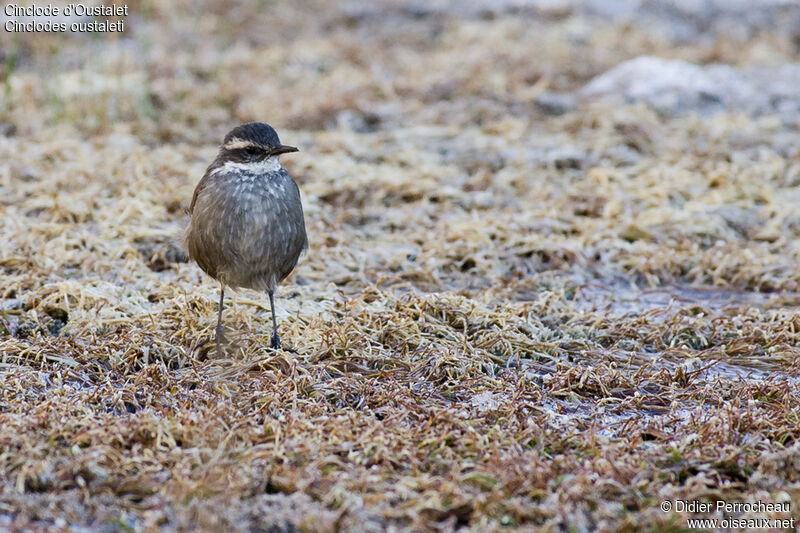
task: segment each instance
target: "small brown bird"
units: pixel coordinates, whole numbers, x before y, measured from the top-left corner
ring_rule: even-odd
[[[297,147],[282,145],[274,129],[267,124],[254,122],[238,126],[227,134],[216,158],[196,187],[189,211],[191,221],[184,235],[184,245],[190,258],[196,261],[201,269],[221,283],[216,339],[218,354],[225,339],[222,315],[225,287],[240,287],[268,291],[273,323],[272,349],[280,349],[274,301],[274,293],[279,282],[286,278],[296,266],[299,256],[308,246],[299,188],[279,162],[279,154],[299,151]]]

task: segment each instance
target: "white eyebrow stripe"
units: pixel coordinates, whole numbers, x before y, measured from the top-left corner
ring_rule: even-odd
[[[232,150],[250,147],[258,147],[260,146],[250,141],[239,138],[232,138],[228,143],[224,145],[224,148],[228,150]]]

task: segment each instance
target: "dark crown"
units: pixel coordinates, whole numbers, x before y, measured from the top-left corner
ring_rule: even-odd
[[[251,122],[239,126],[230,131],[225,137],[222,145],[228,145],[230,141],[237,139],[243,141],[250,141],[258,145],[266,147],[276,147],[281,145],[277,132],[269,124],[258,122]]]

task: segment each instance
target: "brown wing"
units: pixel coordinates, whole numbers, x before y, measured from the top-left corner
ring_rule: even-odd
[[[204,175],[198,183],[194,191],[191,203],[188,212],[191,215],[193,212],[199,193],[205,188],[212,172],[223,165],[220,160],[216,159],[207,169]]]

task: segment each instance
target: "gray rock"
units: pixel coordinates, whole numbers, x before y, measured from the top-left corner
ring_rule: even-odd
[[[721,64],[701,66],[686,62],[647,56],[643,56],[625,62],[593,79],[578,92],[580,102],[603,101],[614,103],[633,103],[642,102],[664,114],[677,115],[693,112],[704,114],[726,111],[739,111],[757,115],[777,113],[796,115],[800,109],[800,94],[792,89],[800,86],[800,64],[788,64],[775,69],[755,68],[744,70]]]

